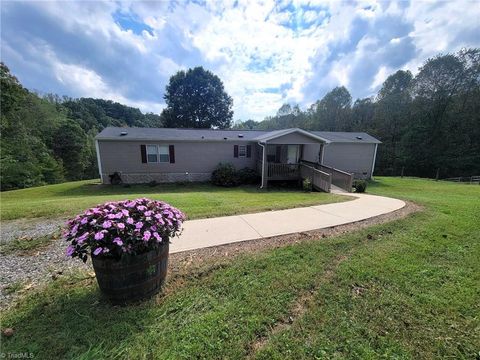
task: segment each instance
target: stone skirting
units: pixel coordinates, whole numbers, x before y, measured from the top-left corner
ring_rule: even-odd
[[[160,183],[190,182],[203,182],[211,180],[211,173],[120,173],[121,177],[123,183],[128,184],[134,184],[149,183],[153,181]],[[109,184],[110,182],[109,174],[103,174],[103,184]]]

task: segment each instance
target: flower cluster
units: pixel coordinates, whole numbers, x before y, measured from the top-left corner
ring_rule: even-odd
[[[82,214],[67,222],[67,228],[63,234],[66,241],[71,242],[66,251],[67,256],[80,258],[85,262],[89,252],[94,256],[99,256],[119,258],[125,253],[130,254],[141,254],[157,247],[164,242],[168,242],[169,238],[179,235],[181,231],[181,225],[186,216],[179,210],[164,202],[143,198],[116,202],[109,202],[87,210]]]

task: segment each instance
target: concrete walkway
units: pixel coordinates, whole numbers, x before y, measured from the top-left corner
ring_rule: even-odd
[[[404,201],[386,197],[363,194],[354,194],[337,191],[332,192],[355,197],[356,199],[351,201],[299,208],[250,214],[185,221],[184,230],[180,238],[173,238],[170,247],[170,253],[179,252],[268,237],[318,229],[326,228],[362,220],[395,211],[405,206]]]

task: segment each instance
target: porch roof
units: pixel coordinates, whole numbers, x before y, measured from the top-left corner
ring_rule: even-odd
[[[276,139],[287,136],[291,134],[297,134],[304,137],[314,140],[315,142],[330,143],[330,141],[324,137],[298,128],[290,128],[288,129],[278,130],[269,132],[257,137],[255,140],[260,141],[258,142],[264,143]]]

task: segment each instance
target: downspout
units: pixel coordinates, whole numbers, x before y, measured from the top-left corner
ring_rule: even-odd
[[[103,183],[103,178],[101,162],[99,147],[99,143],[97,138],[95,141],[95,145],[97,158],[98,168],[101,181],[102,185]]]
[[[373,159],[371,171],[370,179],[373,179],[373,174],[376,158],[377,150],[378,146],[378,142],[377,144],[375,144],[374,156]]]
[[[324,143],[320,146],[322,146],[321,151],[321,155],[320,164],[322,165],[324,164],[324,160],[325,148],[328,144],[329,143]]]
[[[266,150],[265,145],[264,145],[260,142],[258,142],[258,145],[262,147],[262,177],[260,190],[264,188],[264,181],[265,163],[265,152]]]

